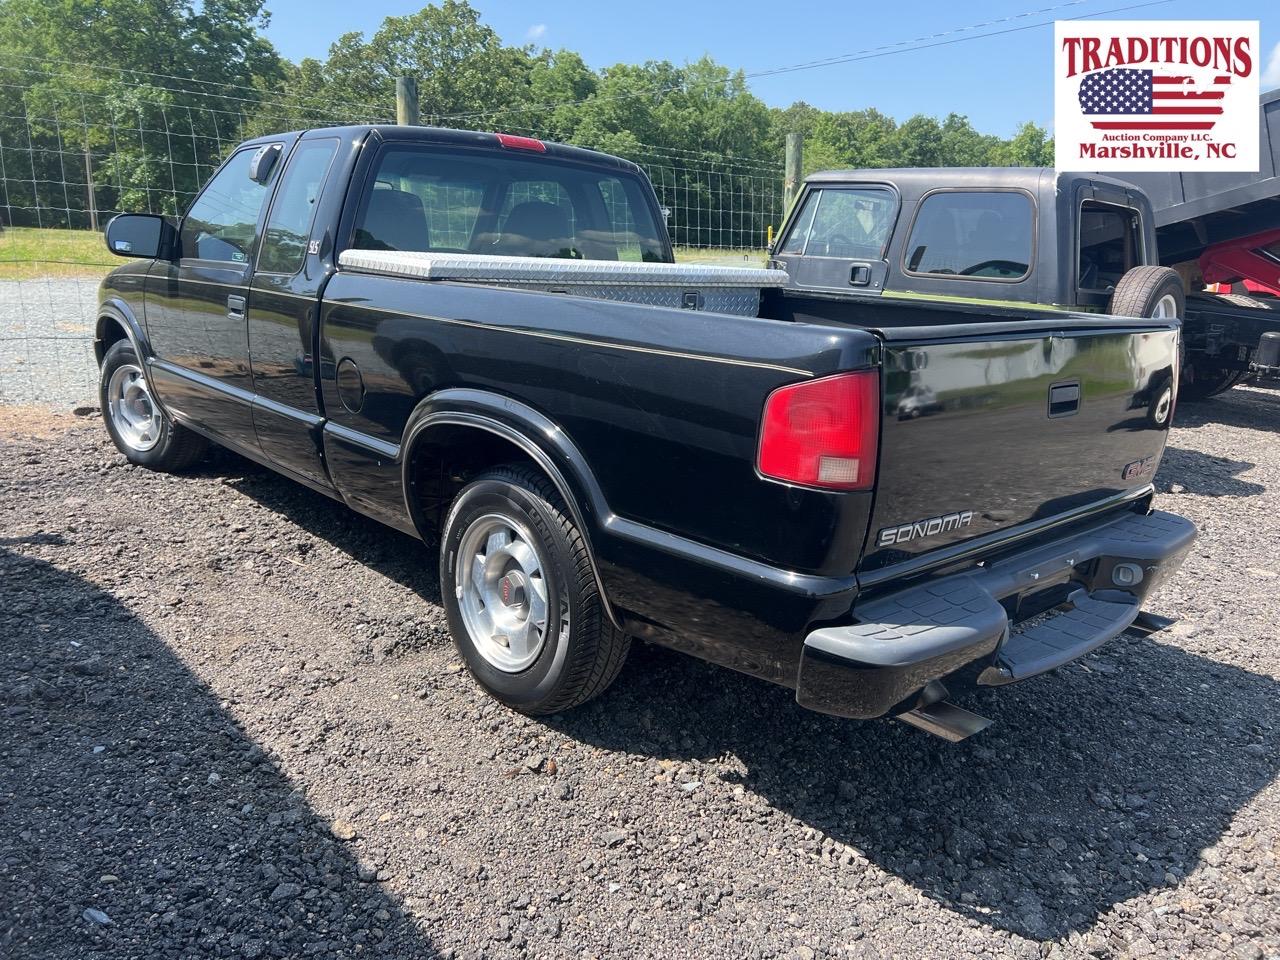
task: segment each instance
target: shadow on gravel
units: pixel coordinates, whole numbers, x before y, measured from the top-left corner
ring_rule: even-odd
[[[209,956],[242,958],[372,956],[435,957],[425,935],[378,884],[361,882],[354,852],[333,836],[267,756],[244,734],[215,698],[131,612],[93,584],[38,560],[0,550],[0,582],[5,583],[5,603],[0,609],[0,796],[4,797],[4,826],[0,836],[0,956],[43,958]]]
[[[352,510],[344,504],[286,478],[267,468],[222,448],[214,448],[205,462],[195,470],[196,475],[220,478],[231,487],[273,512],[285,517],[314,536],[329,543],[351,558],[411,590],[430,603],[439,603],[435,554],[416,539]]]
[[[617,685],[601,702],[547,722],[569,736],[610,750],[707,761],[735,755],[745,767],[742,784],[766,803],[846,845],[934,899],[984,924],[1042,941],[1089,929],[1103,912],[1148,890],[1175,884],[1197,866],[1240,808],[1274,780],[1280,767],[1280,735],[1273,722],[1280,682],[1210,661],[1150,639],[1124,635],[1098,656],[1014,688],[974,694],[961,701],[997,722],[986,733],[954,746],[892,721],[860,723],[811,714],[794,704],[792,693],[667,652],[638,646]],[[850,891],[851,920],[859,889],[878,884],[855,861],[832,868]],[[817,837],[809,843],[815,856],[822,850]]]
[[[1280,431],[1280,388],[1236,388],[1206,401],[1178,403],[1175,416],[1175,425],[1180,428],[1195,428],[1217,424],[1266,431]]]
[[[1166,446],[1157,476],[1158,489],[1168,491],[1170,484],[1176,483],[1184,487],[1186,492],[1208,496],[1247,497],[1266,493],[1266,487],[1254,482],[1238,479],[1238,475],[1255,467],[1254,463],[1210,456],[1194,449]]]

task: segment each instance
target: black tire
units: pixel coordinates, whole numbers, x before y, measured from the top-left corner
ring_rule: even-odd
[[[629,638],[613,626],[604,609],[583,536],[570,517],[557,491],[544,475],[528,466],[516,465],[492,469],[469,482],[453,501],[442,531],[439,560],[441,594],[453,639],[472,676],[489,695],[514,709],[530,715],[545,715],[573,708],[603,693],[619,674],[629,648]],[[540,550],[548,611],[555,614],[558,627],[546,630],[537,658],[517,672],[500,669],[483,653],[469,632],[459,596],[463,576],[459,561],[460,550],[471,526],[494,516],[515,521],[533,536],[533,547]],[[567,612],[567,625],[558,623]]]
[[[1183,369],[1179,392],[1179,399],[1194,402],[1205,401],[1226,392],[1250,376],[1247,370],[1214,366],[1210,357],[1189,362]]]
[[[100,371],[99,398],[104,423],[117,449],[132,463],[159,471],[178,471],[189,467],[200,459],[207,450],[208,442],[205,438],[172,422],[158,406],[153,408],[159,413],[156,439],[143,448],[126,436],[118,420],[116,399],[110,395],[109,387],[116,372],[123,367],[132,367],[141,372],[143,367],[130,340],[119,340],[106,351]]]
[[[1176,307],[1175,317],[1184,317],[1186,300],[1181,278],[1172,268],[1153,266],[1135,267],[1125,273],[1116,286],[1109,301],[1108,312],[1112,315],[1134,317],[1153,317],[1159,304],[1167,297],[1172,297]]]

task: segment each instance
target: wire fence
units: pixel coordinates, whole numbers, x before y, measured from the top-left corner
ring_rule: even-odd
[[[100,233],[112,216],[122,211],[181,215],[226,154],[242,140],[267,133],[329,125],[393,122],[392,109],[352,103],[317,103],[273,97],[256,90],[150,75],[101,84],[92,72],[57,72],[27,64],[0,62],[0,402],[92,403],[96,373],[91,347],[101,275],[121,262],[108,255]],[[636,145],[618,152],[642,166],[653,183],[679,256],[725,260],[763,250],[769,228],[778,226],[782,215],[783,165],[682,148]],[[545,137],[544,130],[510,130]]]

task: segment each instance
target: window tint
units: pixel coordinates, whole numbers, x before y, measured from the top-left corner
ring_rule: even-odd
[[[257,148],[249,148],[236,153],[207,186],[192,206],[182,224],[181,247],[183,257],[242,263],[246,263],[254,241],[256,226],[263,205],[270,192],[270,177],[267,184],[258,183],[249,177],[250,162]]]
[[[543,154],[531,159],[502,153],[446,154],[428,147],[396,145],[383,150],[354,238],[354,247],[367,249],[455,252],[542,257],[663,261],[666,257],[664,239],[651,215],[646,185],[636,177],[617,175],[556,160]]]
[[[1139,263],[1140,243],[1137,217],[1130,209],[1109,204],[1087,201],[1082,204],[1080,222],[1079,286],[1083,289],[1111,291],[1127,271]]]
[[[289,160],[268,219],[258,262],[258,271],[289,274],[296,273],[302,265],[318,199],[338,143],[336,139],[302,141]]]
[[[1011,280],[1021,279],[1029,274],[1033,242],[1033,209],[1030,197],[1018,192],[941,192],[927,196],[920,205],[906,248],[906,268],[907,272],[982,279]]]
[[[810,256],[850,259],[881,259],[896,213],[897,202],[893,192],[880,188],[825,188],[811,191],[792,231],[780,252]]]

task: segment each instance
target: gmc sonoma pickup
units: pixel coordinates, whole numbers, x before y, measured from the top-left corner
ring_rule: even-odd
[[[897,717],[957,740],[986,722],[947,701],[948,688],[999,685],[1041,673],[1081,655],[1135,624],[1143,599],[1176,569],[1196,535],[1189,521],[1151,508],[1153,480],[1172,416],[1179,331],[1177,319],[983,311],[947,303],[847,300],[836,310],[789,291],[782,271],[676,265],[653,188],[635,165],[597,153],[509,135],[364,125],[263,137],[236,148],[180,220],[121,214],[106,229],[109,250],[135,259],[104,279],[97,333],[103,419],[118,449],[133,463],[164,470],[191,465],[211,439],[438,548],[440,587],[453,638],[473,677],[497,700],[534,715],[567,709],[602,692],[617,675],[633,636],[657,642],[792,688],[802,706],[852,718]],[[885,215],[911,216],[886,193]]]

